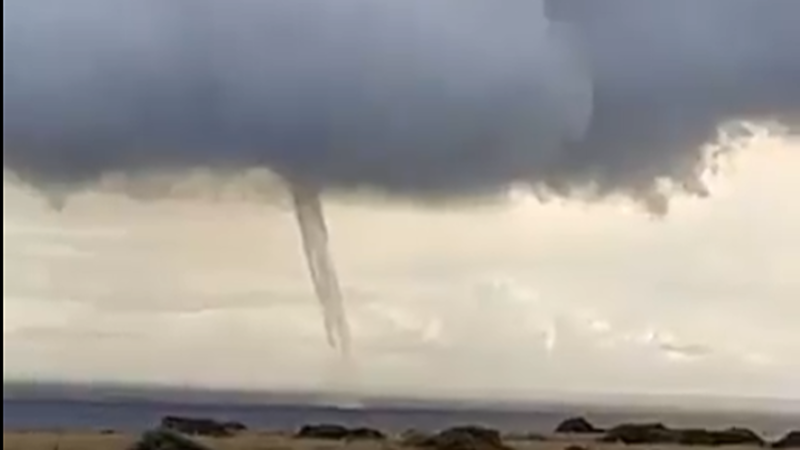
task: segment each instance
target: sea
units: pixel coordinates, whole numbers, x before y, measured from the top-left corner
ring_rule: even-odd
[[[582,416],[601,427],[633,422],[662,422],[669,426],[719,429],[735,426],[747,427],[770,439],[775,439],[794,429],[800,429],[800,410],[782,408],[723,408],[709,409],[637,404],[627,406],[618,402],[613,405],[545,402],[508,405],[470,402],[426,401],[395,399],[370,400],[347,404],[332,404],[315,397],[292,395],[263,395],[243,401],[241,395],[192,396],[185,392],[143,391],[136,393],[97,393],[97,389],[25,388],[4,385],[3,414],[3,431],[96,431],[139,432],[154,427],[164,415],[209,418],[242,422],[252,429],[271,431],[291,431],[309,423],[334,423],[349,426],[368,426],[390,433],[398,433],[406,430],[435,431],[452,426],[469,424],[488,426],[509,434],[551,433],[560,422],[568,417]]]

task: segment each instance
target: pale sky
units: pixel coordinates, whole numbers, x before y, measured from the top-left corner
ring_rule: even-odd
[[[392,204],[326,202],[332,244],[352,323],[361,386],[392,392],[466,392],[525,396],[545,390],[619,392],[692,392],[800,397],[796,376],[800,368],[800,212],[796,197],[800,192],[800,143],[764,139],[754,142],[710,181],[712,196],[706,199],[678,198],[667,218],[655,221],[621,202],[591,205],[562,201],[542,204],[523,196],[507,208],[437,210]],[[336,357],[325,341],[320,313],[303,260],[294,219],[286,208],[245,201],[180,200],[137,202],[115,195],[81,195],[61,214],[47,210],[43,202],[3,178],[3,376],[74,380],[144,381],[252,388],[330,386]]]

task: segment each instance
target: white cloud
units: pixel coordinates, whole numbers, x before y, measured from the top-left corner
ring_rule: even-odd
[[[614,205],[537,204],[525,198],[509,209],[430,211],[403,205],[328,204],[333,250],[345,288],[356,341],[360,379],[365,385],[398,390],[452,390],[531,392],[544,389],[745,392],[800,397],[790,375],[800,368],[790,355],[800,354],[800,336],[794,323],[800,315],[800,209],[796,208],[800,159],[797,143],[779,144],[767,141],[725,170],[731,177],[713,182],[711,199],[678,199],[670,217],[657,222]],[[4,179],[4,374],[266,386],[312,386],[329,383],[335,358],[325,344],[319,311],[304,268],[293,218],[284,210],[242,201],[167,201],[145,204],[95,193],[78,199],[61,216],[47,211],[42,203]]]

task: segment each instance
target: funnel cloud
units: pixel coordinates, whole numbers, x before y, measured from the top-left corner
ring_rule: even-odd
[[[543,195],[604,197],[623,193],[657,212],[666,212],[667,196],[660,190],[665,180],[674,188],[705,194],[700,176],[713,162],[708,150],[725,151],[735,147],[727,139],[748,128],[731,126],[743,122],[771,123],[785,133],[796,133],[800,122],[800,3],[795,0],[555,0],[551,1],[429,0],[270,0],[74,0],[4,0],[3,5],[3,166],[17,177],[57,196],[53,204],[61,206],[63,193],[92,185],[108,174],[139,175],[183,172],[199,168],[225,173],[265,168],[288,180],[294,198],[315,287],[330,308],[325,315],[329,330],[344,330],[337,282],[327,250],[319,193],[330,190],[367,190],[416,200],[459,199],[506,193],[510,186],[525,185]]]
[[[349,358],[350,353],[350,332],[345,313],[341,291],[333,262],[329,253],[327,229],[323,212],[319,191],[304,183],[292,183],[289,188],[294,201],[294,207],[299,226],[305,255],[314,288],[323,310],[325,330],[329,345],[339,350],[344,357]]]

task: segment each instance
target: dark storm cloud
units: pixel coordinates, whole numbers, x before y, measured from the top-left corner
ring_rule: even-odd
[[[554,22],[546,20],[539,1],[391,0],[171,0],[4,0],[3,166],[33,181],[64,184],[90,182],[109,170],[136,173],[203,167],[228,170],[263,167],[328,188],[361,187],[418,198],[444,196],[461,197],[504,190],[512,182],[564,194],[591,185],[601,193],[621,192],[647,198],[657,179],[665,177],[693,188],[703,164],[703,145],[715,141],[719,126],[736,119],[771,119],[796,126],[800,109],[800,2],[793,0],[582,0],[555,0]]]
[[[595,183],[603,189],[646,188],[658,177],[668,177],[690,189],[698,187],[695,176],[703,166],[699,149],[717,140],[720,126],[742,120],[777,122],[796,134],[800,116],[800,55],[796,50],[800,44],[800,2],[785,0],[765,2],[754,0],[659,1],[655,0],[552,0],[551,16],[574,23],[580,31],[583,50],[590,63],[595,90],[591,128],[579,144],[565,151],[553,178],[555,183],[570,186],[576,179]]]

